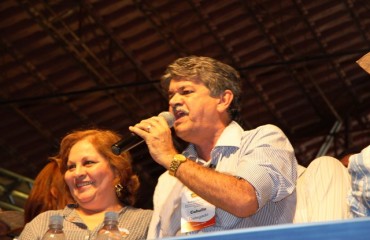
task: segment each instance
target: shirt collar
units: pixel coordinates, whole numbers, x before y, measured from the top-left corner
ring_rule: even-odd
[[[242,137],[242,135],[244,131],[240,125],[236,122],[232,121],[223,131],[220,137],[217,141],[215,146],[213,149],[221,147],[234,147],[239,148]],[[187,148],[183,151],[183,153],[187,158],[192,160],[194,161],[198,161],[198,157],[194,144],[190,143]]]
[[[242,135],[244,131],[240,125],[237,122],[233,121],[224,129],[224,130],[221,135],[216,144],[215,147],[224,147],[222,146],[229,147],[239,147],[241,141]]]

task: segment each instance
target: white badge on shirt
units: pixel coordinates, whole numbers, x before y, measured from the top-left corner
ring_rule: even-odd
[[[211,226],[215,224],[215,206],[209,203],[191,191],[186,187],[182,194],[181,203],[181,232],[184,233],[200,230],[207,227]]]

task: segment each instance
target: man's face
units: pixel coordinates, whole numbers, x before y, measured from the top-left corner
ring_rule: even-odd
[[[202,135],[211,131],[211,133],[219,114],[217,110],[217,106],[219,102],[219,97],[210,97],[210,91],[201,81],[177,80],[171,80],[169,87],[169,109],[174,115],[176,119],[174,126],[177,135],[185,141],[194,143],[194,139],[199,139]]]

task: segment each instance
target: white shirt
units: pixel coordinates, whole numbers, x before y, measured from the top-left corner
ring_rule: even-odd
[[[299,172],[297,184],[297,201],[296,212],[294,218],[294,223],[302,223],[337,220],[350,218],[349,213],[349,209],[346,198],[351,186],[349,174],[347,170],[339,160],[329,156],[322,156],[312,161],[307,168],[299,166]]]

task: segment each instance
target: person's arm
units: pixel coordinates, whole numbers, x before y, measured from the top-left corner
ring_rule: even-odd
[[[181,164],[176,173],[176,177],[186,186],[205,200],[213,204],[217,207],[225,210],[238,217],[246,217],[252,215],[268,201],[271,200],[278,201],[294,191],[296,176],[296,168],[292,166],[296,163],[293,149],[286,137],[277,127],[270,125],[259,129],[252,137],[254,140],[246,144],[249,146],[241,146],[242,150],[245,154],[239,159],[236,176],[244,178],[240,180],[235,177],[206,168],[195,163],[189,160]],[[129,129],[144,139],[154,160],[167,169],[169,169],[174,156],[177,152],[173,145],[172,141],[171,132],[163,118],[157,117],[153,117],[139,123]],[[150,133],[145,130],[150,123],[151,126]],[[254,189],[256,185],[260,189]],[[247,149],[250,145],[252,150]]]
[[[238,217],[247,217],[255,213],[258,209],[258,203],[254,187],[244,179],[240,179],[233,176],[218,172],[208,168],[206,168],[192,161],[189,160],[181,164],[176,173],[176,177],[186,186],[191,190],[210,203]]]
[[[212,204],[236,216],[243,217],[249,216],[257,211],[258,207],[258,203],[253,186],[243,179],[238,179],[232,176],[217,172],[201,166],[189,160],[179,166],[175,176],[186,186],[197,194],[202,198]],[[148,146],[152,158],[158,163],[169,170],[174,155],[178,153],[173,145],[171,131],[163,118],[159,117],[151,117],[149,121],[145,120],[135,126],[128,129],[143,138]],[[150,133],[146,130],[150,123],[151,126]]]
[[[212,170],[199,165],[191,161],[187,161],[180,165],[176,173],[176,177],[190,189],[207,201],[224,210],[238,217],[248,217],[255,213],[258,209],[263,207],[268,201],[278,202],[294,192],[297,175],[297,163],[292,146],[287,138],[281,130],[275,126],[271,125],[267,125],[257,129],[251,135],[248,142],[244,142],[240,148],[240,153],[235,171],[230,175]],[[233,159],[225,159],[224,163],[229,164]]]

